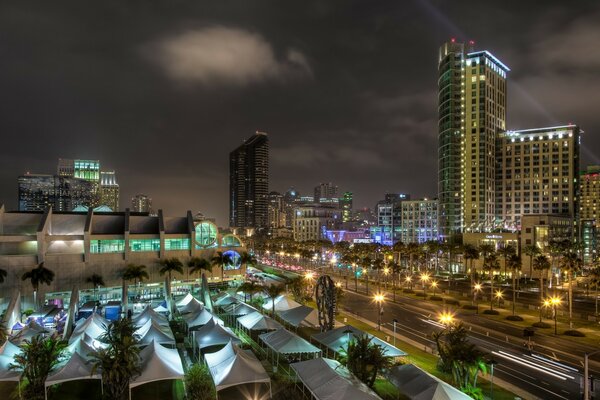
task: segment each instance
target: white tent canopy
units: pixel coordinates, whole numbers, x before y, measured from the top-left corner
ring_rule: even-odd
[[[198,300],[188,293],[183,299],[176,303],[176,307],[178,311],[182,314],[194,313],[203,308],[203,303]]]
[[[245,315],[237,319],[238,323],[244,327],[249,330],[260,331],[266,331],[275,330],[283,328],[281,324],[269,317],[264,315],[257,311],[246,315]]]
[[[173,334],[170,328],[160,325],[153,319],[148,319],[144,325],[138,328],[134,333],[139,336],[139,345],[147,345],[154,341],[155,342],[161,344],[175,345],[175,339]]]
[[[350,325],[346,325],[329,331],[313,334],[312,339],[334,351],[334,352],[338,352],[342,349],[346,349],[349,341],[354,337],[359,337],[366,335],[370,338],[372,343],[381,346],[384,350],[384,355],[388,357],[399,357],[408,356],[405,352],[376,337]]]
[[[160,325],[165,326],[169,326],[169,322],[167,318],[155,311],[148,305],[143,311],[132,319],[134,325],[140,327],[146,324],[147,321],[152,320]]]
[[[221,325],[213,318],[208,321],[204,326],[197,331],[194,332],[195,337],[195,341],[199,349],[201,350],[208,347],[220,345],[224,345],[231,341],[235,343],[241,343],[240,339],[235,335],[231,329]]]
[[[94,351],[98,348],[107,347],[108,345],[95,340],[90,337],[85,333],[81,335],[75,340],[70,343],[67,348],[67,351],[71,354],[77,353],[85,359],[90,359],[89,354]]]
[[[31,340],[35,336],[49,332],[46,330],[33,320],[22,329],[16,334],[11,337],[10,339],[14,344],[19,345],[26,340]]]
[[[64,366],[48,376],[45,382],[46,387],[56,384],[77,380],[92,379],[101,379],[101,375],[98,373],[92,375],[92,365],[87,362],[82,356],[75,352]]]
[[[11,358],[15,356],[17,354],[21,353],[21,348],[14,344],[9,340],[6,340],[4,344],[0,347],[0,355],[3,355]]]
[[[195,312],[194,312],[184,316],[184,320],[185,320],[189,330],[191,329],[202,326],[209,322],[211,319],[215,318],[213,314],[206,308],[203,307]]]
[[[167,349],[154,341],[140,352],[141,374],[132,380],[130,384],[131,388],[155,381],[177,379],[182,379],[184,376],[183,366],[179,355],[177,349]]]
[[[270,383],[270,378],[261,363],[251,351],[244,351],[230,341],[225,347],[217,352],[205,355],[205,359],[208,366],[217,391],[234,386],[252,383]]]
[[[11,357],[4,355],[0,355],[0,381],[10,381],[15,382],[20,380],[21,371],[11,370],[9,367],[14,361],[13,357]]]
[[[259,335],[259,338],[270,348],[275,352],[281,354],[312,354],[321,353],[320,349],[314,346],[302,338],[284,329],[280,329]]]
[[[312,327],[318,327],[319,325],[317,310],[307,306],[301,305],[300,306],[287,310],[276,311],[280,318],[287,323],[297,328],[302,325],[306,325]]]
[[[235,303],[240,302],[236,298],[228,293],[227,293],[219,295],[213,302],[213,305],[221,307]]]
[[[79,321],[70,338],[68,343],[71,343],[79,338],[78,337],[85,333],[86,334],[93,339],[96,339],[100,336],[106,332],[109,322],[105,319],[96,313],[94,313],[83,321]]]
[[[258,310],[244,303],[234,303],[223,307],[224,313],[237,316],[241,316],[249,314]]]
[[[387,375],[390,382],[402,393],[412,400],[468,400],[472,398],[459,390],[411,364],[407,364],[394,367],[390,369]]]
[[[301,304],[291,299],[284,295],[280,295],[275,298],[275,311],[283,311],[287,310],[301,306]],[[273,306],[273,301],[268,297],[262,307],[266,310],[272,310]]]
[[[355,378],[336,361],[322,358],[316,358],[316,359],[294,363],[290,365],[304,385],[317,400],[344,400],[348,399],[357,400],[375,400],[380,398],[363,384]]]

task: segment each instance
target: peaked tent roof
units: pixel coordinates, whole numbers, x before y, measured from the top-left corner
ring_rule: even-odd
[[[219,306],[221,307],[235,303],[239,302],[238,299],[228,293],[224,293],[216,297],[213,303],[215,306]]]
[[[180,356],[179,355],[177,349],[168,349],[155,342],[151,342],[150,345],[143,349],[139,354],[142,371],[140,375],[133,379],[130,384],[130,388],[136,387],[149,382],[174,379],[181,379],[185,376]]]
[[[301,304],[291,299],[284,295],[280,295],[275,298],[275,311],[283,311],[287,310],[301,306]],[[272,310],[273,306],[271,298],[266,298],[264,303],[262,307],[266,310]]]
[[[25,340],[30,340],[35,336],[45,333],[49,332],[46,330],[33,320],[22,329],[15,334],[10,339],[14,344],[19,345]]]
[[[267,330],[276,330],[284,327],[280,323],[267,316],[264,315],[257,311],[246,315],[245,315],[237,319],[238,323],[239,323],[247,329],[252,330],[258,331]]]
[[[96,339],[100,336],[105,333],[109,324],[108,320],[105,319],[96,313],[92,313],[88,318],[83,321],[78,322],[69,339],[69,343],[75,340],[84,333],[88,335],[93,339]]]
[[[258,336],[267,346],[278,353],[283,354],[321,353],[321,350],[302,338],[282,328],[275,331],[262,334]]]
[[[144,325],[138,328],[135,332],[136,335],[139,335],[139,345],[145,345],[149,344],[153,342],[161,344],[166,344],[175,345],[175,339],[173,334],[170,328],[160,325],[155,321],[149,318]]]
[[[350,334],[356,337],[366,335],[371,338],[372,343],[379,345],[385,350],[385,356],[390,357],[397,357],[408,356],[405,352],[376,337],[350,325],[346,325],[329,331],[313,334],[312,338],[316,341],[326,346],[330,349],[336,352],[339,352],[341,347],[346,350]],[[352,330],[351,334],[345,332],[348,330]]]
[[[370,400],[381,399],[374,393],[350,374],[344,371],[344,373],[338,372],[341,367],[338,361],[320,358],[310,360],[291,364],[290,366],[294,369],[299,378],[316,399],[321,400],[344,400],[348,399],[357,400]]]
[[[75,352],[64,366],[48,376],[45,382],[46,387],[52,385],[75,380],[92,379],[101,379],[101,375],[98,373],[92,375],[92,365],[85,360],[82,356]]]
[[[205,325],[195,332],[196,343],[201,350],[211,346],[224,345],[231,341],[238,344],[242,342],[233,332],[230,328],[221,326],[213,317]]]
[[[4,344],[0,347],[0,355],[3,355],[12,358],[17,354],[21,353],[21,351],[22,351],[20,347],[14,344],[9,340],[6,340]]]
[[[303,323],[304,323],[312,327],[316,327],[319,326],[317,310],[307,306],[301,305],[299,306],[288,310],[276,311],[276,312],[282,320],[295,327],[299,327]],[[276,307],[277,310],[277,304]]]
[[[145,325],[147,321],[152,320],[163,326],[169,326],[169,322],[167,318],[153,310],[149,305],[143,311],[132,319],[134,325],[141,327],[141,326]]]
[[[185,297],[176,304],[177,309],[181,314],[192,313],[202,309],[204,307],[202,303],[198,300],[188,293]]]
[[[209,322],[211,319],[216,318],[213,314],[208,311],[208,309],[203,307],[202,309],[194,313],[189,314],[184,317],[189,329],[202,326]]]
[[[22,371],[12,370],[9,367],[14,361],[13,357],[11,357],[4,355],[0,355],[0,381],[19,381]]]
[[[89,354],[96,350],[93,344],[94,340],[85,333],[79,337],[67,346],[67,351],[72,354],[77,353],[85,359],[90,359]],[[108,345],[103,343],[97,342],[97,347],[107,347]]]
[[[214,353],[204,355],[217,391],[233,386],[251,383],[270,383],[270,378],[261,363],[251,351],[244,351],[230,341],[224,348]]]
[[[223,307],[225,314],[228,314],[238,316],[246,315],[251,313],[257,311],[256,309],[244,303],[239,302],[241,303],[234,303]]]
[[[389,381],[411,400],[467,400],[471,398],[459,390],[411,364],[407,364],[391,368],[387,374]]]

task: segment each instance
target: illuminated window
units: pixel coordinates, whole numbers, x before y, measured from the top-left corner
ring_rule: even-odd
[[[125,248],[124,240],[90,240],[90,253],[117,253],[124,252],[124,246]]]
[[[196,236],[196,248],[199,249],[214,247],[217,245],[217,227],[213,223],[206,221],[198,223],[195,228]]]
[[[240,241],[236,236],[232,235],[226,235],[222,238],[221,245],[223,247],[238,247],[242,245]]]
[[[189,250],[190,248],[190,239],[188,238],[167,238],[169,239],[165,239],[165,249],[166,251],[175,250]]]
[[[160,251],[160,239],[136,239],[134,240],[130,240],[129,244],[130,246],[130,251],[135,252],[156,251]]]

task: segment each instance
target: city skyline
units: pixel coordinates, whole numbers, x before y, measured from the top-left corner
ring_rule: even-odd
[[[271,189],[283,193],[291,186],[308,194],[317,183],[330,181],[354,194],[354,208],[370,207],[387,192],[409,192],[414,198],[437,195],[437,52],[440,44],[454,37],[462,41],[475,40],[477,50],[488,50],[511,67],[508,94],[507,129],[515,130],[575,123],[585,131],[582,141],[582,167],[600,162],[591,149],[600,148],[592,100],[596,84],[594,46],[600,30],[595,24],[600,8],[590,4],[573,9],[561,3],[547,3],[544,8],[513,2],[492,5],[470,4],[452,6],[439,2],[381,3],[377,8],[356,4],[341,6],[307,3],[296,9],[271,2],[256,3],[255,9],[188,5],[165,16],[155,10],[121,9],[111,2],[101,5],[109,30],[87,28],[96,10],[74,9],[48,9],[42,4],[30,10],[24,5],[5,6],[0,27],[9,56],[0,68],[4,107],[0,114],[0,127],[9,139],[1,154],[0,201],[10,209],[16,209],[16,177],[26,172],[49,173],[59,156],[101,159],[118,171],[122,200],[141,192],[151,193],[155,203],[172,215],[191,208],[217,218],[219,225],[227,225],[227,153],[257,129],[268,132],[271,142]],[[223,43],[243,43],[249,54],[234,46],[232,60],[262,54],[262,61],[243,68],[236,61],[225,66],[210,63],[193,51],[199,46],[217,52]],[[16,138],[25,138],[45,145],[17,147]],[[180,67],[185,60],[197,63],[196,73]],[[25,65],[38,65],[42,68],[21,68]],[[38,27],[36,16],[45,16]],[[540,18],[525,18],[533,12]],[[134,14],[138,23],[129,23]]]

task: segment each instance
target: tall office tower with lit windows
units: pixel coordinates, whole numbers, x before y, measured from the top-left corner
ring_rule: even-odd
[[[117,183],[115,171],[100,171],[100,205],[105,205],[109,207],[112,211],[119,211],[119,184]]]
[[[343,193],[343,196],[339,199],[339,203],[342,213],[342,222],[347,223],[351,222],[353,218],[353,193],[348,191]]]
[[[89,181],[92,185],[92,207],[97,207],[100,202],[100,164],[99,160],[66,159],[59,159],[58,161],[57,172],[58,176],[67,177],[72,177]]]
[[[257,132],[240,146],[230,153],[230,227],[253,229],[258,232],[268,228],[268,205],[269,183],[269,143],[267,133]]]
[[[582,219],[594,220],[597,228],[600,228],[600,165],[595,165],[593,166],[588,166],[585,170],[581,172],[580,183],[580,218]]]
[[[495,206],[495,144],[498,134],[506,129],[506,75],[509,69],[488,51],[474,51],[472,41],[467,44],[457,42],[453,39],[441,46],[439,51],[438,78],[439,124],[438,129],[438,170],[439,228],[442,238],[449,240],[466,229],[483,229],[493,226],[496,221]]]
[[[152,198],[144,194],[136,194],[131,200],[131,211],[135,212],[139,212],[153,214],[152,203]]]

